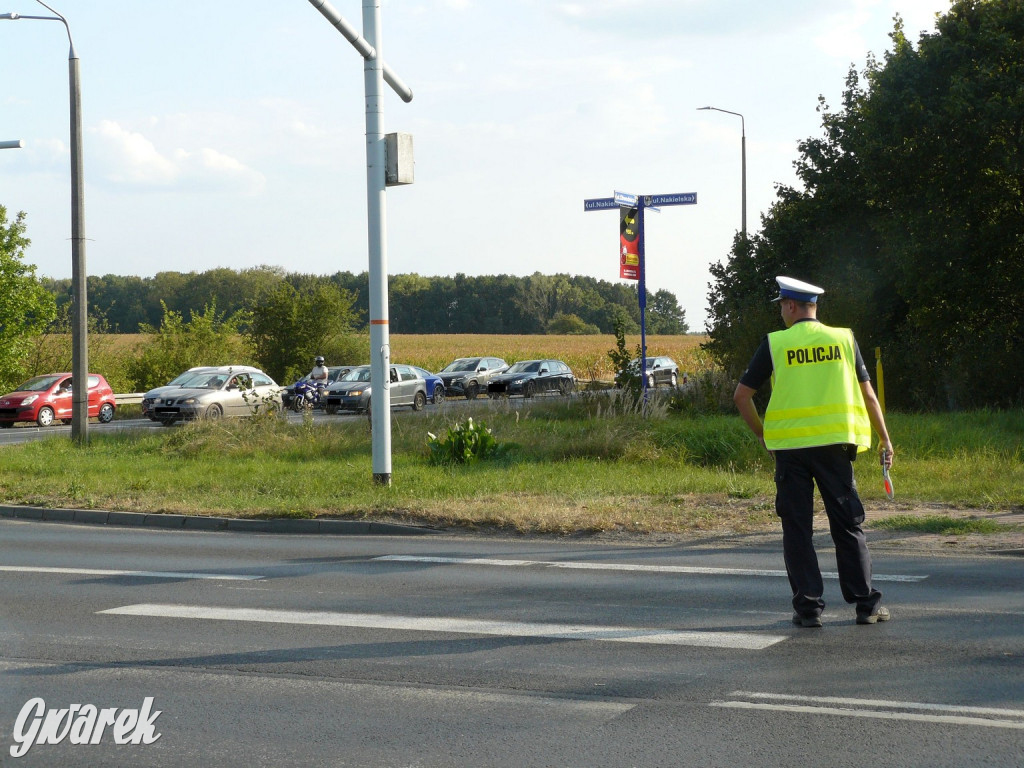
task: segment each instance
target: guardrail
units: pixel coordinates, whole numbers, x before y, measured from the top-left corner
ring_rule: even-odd
[[[116,394],[114,395],[116,403],[119,406],[129,404],[141,404],[144,397],[144,393],[130,393],[128,394]]]

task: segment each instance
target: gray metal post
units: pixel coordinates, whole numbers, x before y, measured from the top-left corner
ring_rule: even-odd
[[[74,385],[72,392],[72,440],[83,444],[88,442],[88,320],[84,190],[80,81],[79,60],[72,43],[69,56],[71,156],[72,202],[72,371]]]
[[[370,325],[372,462],[374,484],[391,485],[390,355],[386,231],[386,140],[383,130],[382,95],[385,81],[406,103],[413,99],[412,92],[383,61],[381,46],[380,0],[362,0],[363,37],[359,36],[347,21],[325,0],[310,0],[311,4],[352,44],[364,59],[364,81],[365,87],[369,273],[369,303]]]
[[[68,23],[63,16],[41,0],[35,1],[56,15],[52,17],[23,15],[16,13],[0,14],[0,19],[16,20],[21,19],[59,21],[64,25],[70,44],[69,59],[70,136],[72,198],[71,202],[72,276],[72,373],[74,384],[72,395],[72,440],[83,444],[88,442],[88,400],[87,277],[85,251],[84,177],[82,155],[82,134],[79,60],[75,51]]]
[[[23,145],[21,140],[12,140],[8,141],[0,141],[0,149],[22,148]]]
[[[372,408],[371,412],[373,481],[377,485],[391,485],[390,355],[386,234],[386,148],[382,125],[382,106],[383,84],[380,15],[380,0],[362,0],[363,35],[375,51],[375,55],[364,60],[364,74],[366,101],[367,209],[368,215],[369,296]]]

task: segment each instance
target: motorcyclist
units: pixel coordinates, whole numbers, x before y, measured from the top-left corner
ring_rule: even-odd
[[[328,381],[329,372],[325,364],[325,357],[317,355],[315,359],[315,364],[309,376],[310,381],[314,383],[317,388],[318,394],[322,400]]]

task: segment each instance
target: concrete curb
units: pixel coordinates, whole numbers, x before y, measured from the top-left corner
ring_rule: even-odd
[[[362,535],[425,535],[441,532],[435,529],[419,526],[358,520],[280,519],[244,519],[99,510],[57,509],[24,506],[0,505],[0,518],[127,527],[145,527],[202,531],[219,531],[299,534]]]

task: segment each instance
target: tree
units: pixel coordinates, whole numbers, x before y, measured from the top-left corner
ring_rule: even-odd
[[[937,23],[935,33],[922,35],[916,49],[906,38],[898,18],[892,34],[893,48],[880,62],[870,55],[864,73],[849,72],[840,110],[833,111],[819,99],[824,135],[801,142],[795,167],[804,189],[781,188],[760,232],[747,243],[736,241],[728,262],[714,266],[709,310],[710,352],[735,376],[743,367],[761,334],[779,327],[776,313],[766,306],[778,274],[795,275],[826,288],[821,316],[831,324],[853,327],[866,358],[877,345],[886,358],[887,402],[907,408],[950,408],[1014,405],[1024,401],[1024,291],[1019,276],[1024,270],[1024,88],[1024,8],[1018,0],[957,0]]]
[[[548,334],[578,335],[596,335],[600,333],[600,329],[595,325],[587,323],[578,316],[574,314],[566,314],[559,312],[547,324],[546,328]]]
[[[660,289],[648,300],[647,307],[649,316],[648,323],[648,333],[655,334],[677,335],[688,333],[688,326],[685,320],[685,312],[680,308],[675,295],[664,289]]]
[[[22,363],[32,349],[33,337],[43,332],[56,315],[55,299],[36,277],[35,266],[24,262],[25,252],[31,241],[26,237],[25,212],[19,212],[13,221],[8,221],[6,208],[0,204],[0,384],[6,390],[17,384],[17,380],[22,374]]]
[[[330,365],[356,364],[363,361],[363,354],[351,335],[355,318],[352,295],[344,292],[331,283],[317,282],[298,290],[288,283],[280,283],[255,299],[250,308],[250,319],[245,333],[253,347],[255,358],[267,373],[280,382],[291,381],[310,371],[316,355],[324,355]]]

